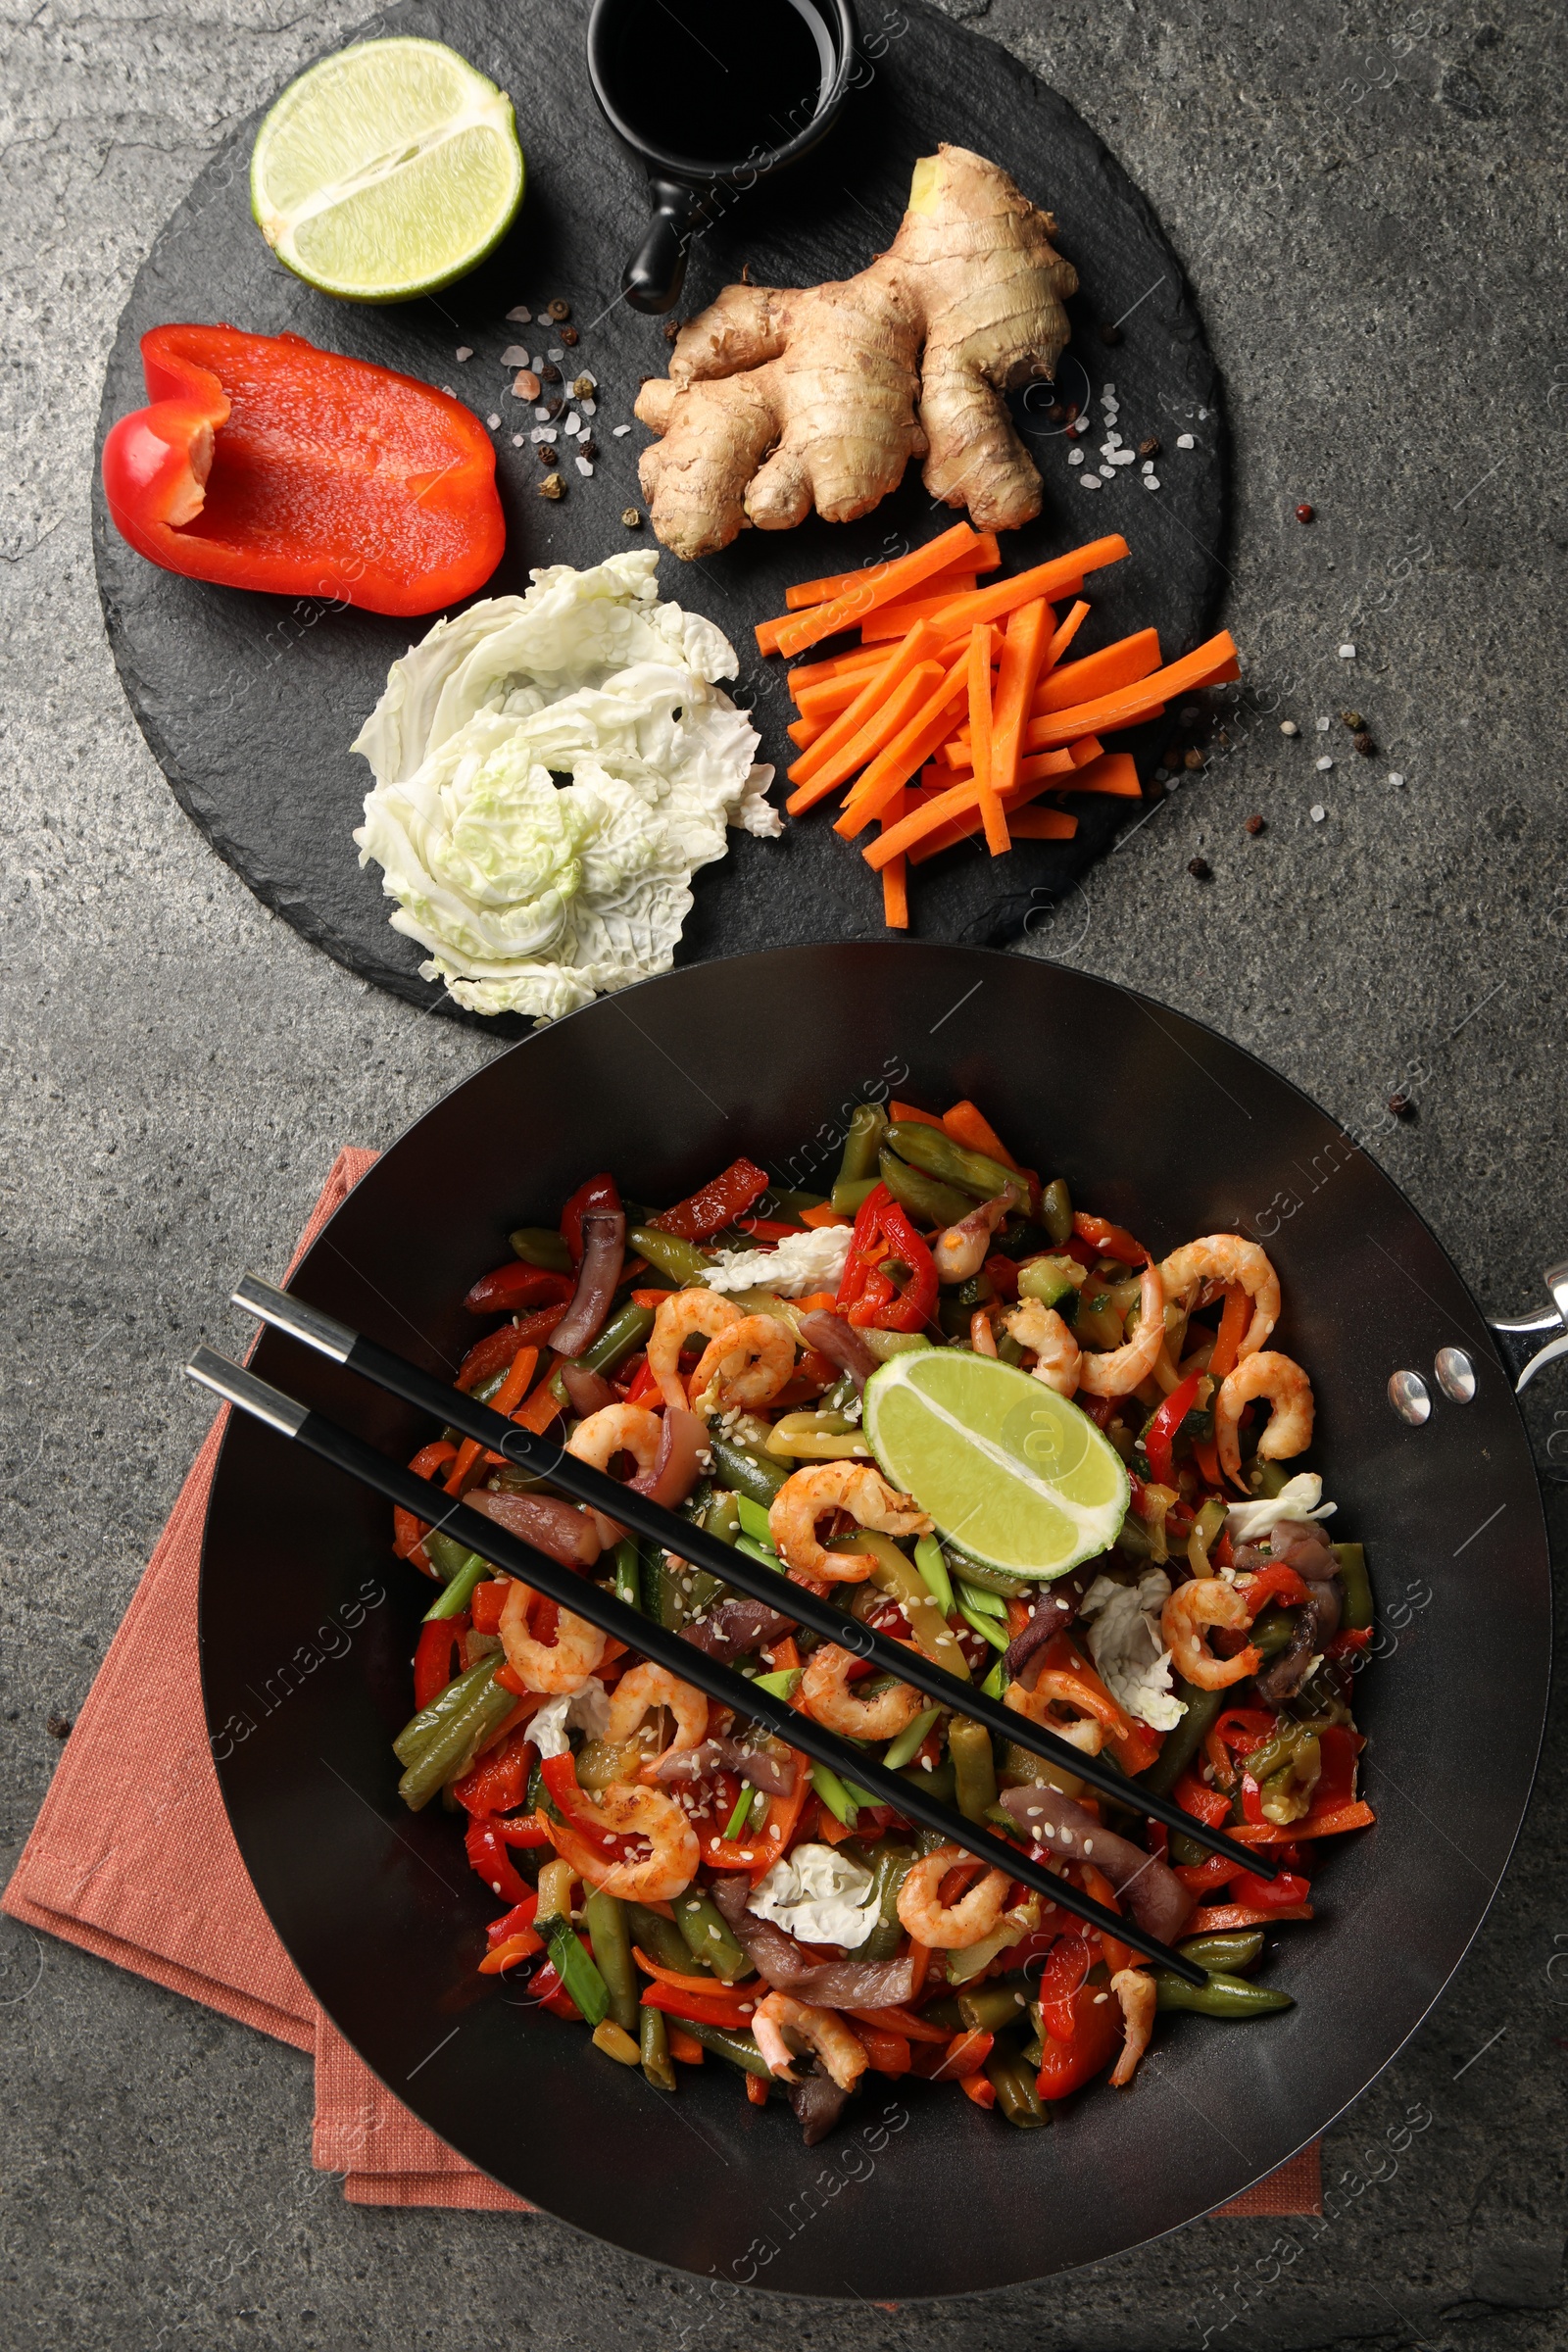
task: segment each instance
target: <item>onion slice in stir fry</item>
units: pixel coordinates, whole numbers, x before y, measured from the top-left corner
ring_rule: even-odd
[[[564,1356],[579,1356],[598,1334],[606,1318],[620,1276],[623,1261],[626,1223],[622,1209],[591,1209],[580,1219],[583,1255],[576,1291],[563,1320],[552,1335],[553,1345]]]

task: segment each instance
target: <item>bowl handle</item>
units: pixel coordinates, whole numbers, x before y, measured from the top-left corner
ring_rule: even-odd
[[[704,201],[700,192],[683,183],[651,174],[649,190],[655,210],[644,242],[623,272],[622,289],[631,308],[649,315],[663,315],[674,307],[682,288],[691,239],[704,218]]]

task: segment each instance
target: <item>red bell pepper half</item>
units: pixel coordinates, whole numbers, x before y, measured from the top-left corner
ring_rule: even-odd
[[[608,1172],[588,1179],[569,1199],[563,1209],[560,1228],[567,1244],[574,1266],[580,1266],[584,1252],[581,1230],[583,1217],[591,1211],[619,1211],[622,1205],[615,1179]],[[575,1288],[574,1282],[567,1293],[568,1298]]]
[[[1043,2056],[1036,2083],[1042,2100],[1061,2099],[1086,2084],[1111,2061],[1123,2041],[1123,2023],[1119,2002],[1107,1986],[1085,1983],[1070,1997],[1074,2031],[1069,2039],[1059,2040],[1048,2031],[1044,2039]]]
[[[294,597],[321,597],[386,614],[415,615],[438,611],[475,592],[493,573],[505,547],[505,524],[495,482],[495,451],[486,430],[461,402],[413,377],[318,349],[297,335],[264,336],[214,325],[165,324],[141,337],[143,367],[151,405],[117,421],[104,444],[103,478],[109,511],[119,532],[137,552],[167,570],[220,584]]]

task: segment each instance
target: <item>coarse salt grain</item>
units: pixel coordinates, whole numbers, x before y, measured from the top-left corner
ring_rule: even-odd
[[[498,413],[493,413],[487,416],[486,422],[489,428],[495,430],[500,428],[502,420]]]
[[[1390,771],[1387,779],[1390,785],[1396,788],[1402,788],[1405,782],[1403,774],[1396,771]]]
[[[1320,715],[1316,721],[1316,728],[1319,733],[1325,733],[1330,730],[1331,720],[1327,715]]]
[[[1102,484],[1098,474],[1086,472],[1079,476],[1080,486],[1087,490],[1100,491]]]
[[[540,406],[535,411],[536,417],[540,422],[548,421],[550,413],[548,407]]]
[[[1144,485],[1147,490],[1157,492],[1161,487],[1160,479],[1152,473],[1145,473],[1142,477]]]
[[[549,347],[547,357],[553,363],[560,363],[564,357],[564,351],[559,347]]]
[[[1113,466],[1107,464],[1102,466],[1098,469],[1101,479],[1107,481],[1115,479],[1115,470]]]
[[[1320,823],[1325,820],[1326,810],[1322,804],[1313,804],[1309,811],[1311,819],[1314,823]]]
[[[472,347],[461,346],[456,349],[455,357],[459,363],[465,363],[472,357]]]
[[[1332,758],[1328,756],[1323,756],[1316,760],[1315,765],[1318,772],[1327,772],[1333,768],[1334,762]]]
[[[592,462],[580,455],[574,460],[578,472],[586,477],[591,476],[594,470]]]
[[[583,430],[581,417],[575,413],[570,413],[564,420],[564,429],[568,436],[575,437]]]
[[[1131,466],[1136,463],[1136,451],[1123,447],[1112,451],[1108,462],[1115,466]]]
[[[590,416],[596,415],[597,403],[592,397],[586,397],[581,400],[580,405],[583,415]]]
[[[518,306],[510,310],[506,315],[508,322],[524,324],[532,322],[532,312],[525,306]]]
[[[1177,449],[1190,450],[1196,446],[1195,436],[1189,433],[1177,435],[1176,444]]]
[[[1102,386],[1102,399],[1110,399],[1116,397],[1116,387],[1113,382],[1107,381]]]
[[[1118,432],[1109,431],[1102,448],[1102,454],[1108,456],[1117,448],[1121,446],[1121,437]]]
[[[524,436],[520,433],[514,433],[512,437],[512,443],[514,447],[520,447],[524,446]]]
[[[1280,731],[1287,737],[1295,737],[1298,735],[1299,730],[1297,722],[1288,718],[1281,723]]]
[[[1074,466],[1081,466],[1084,461],[1084,452],[1080,449],[1074,448],[1067,453],[1067,463]]]
[[[1343,660],[1352,660],[1356,658],[1356,648],[1353,643],[1345,642],[1341,644],[1338,649],[1339,658]]]
[[[526,368],[530,363],[526,347],[514,344],[508,346],[501,355],[500,365],[508,368]]]
[[[630,433],[631,428],[629,424],[619,424],[612,428],[613,437],[623,437]]]

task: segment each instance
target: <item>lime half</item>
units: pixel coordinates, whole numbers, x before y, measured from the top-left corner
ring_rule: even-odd
[[[392,302],[438,290],[474,267],[496,246],[516,214],[524,188],[524,167],[510,98],[449,47],[423,38],[400,37],[353,45],[312,67],[288,87],[262,123],[251,161],[251,210],[269,243],[288,269],[323,292],[363,302]]]
[[[1019,1578],[1054,1579],[1109,1547],[1121,1528],[1130,1495],[1128,1475],[1114,1448],[1082,1410],[1028,1374],[1002,1361],[961,1349],[936,1348],[897,1354],[870,1376],[863,1395],[866,1438],[884,1474],[931,1515],[941,1536],[981,1564]]]

